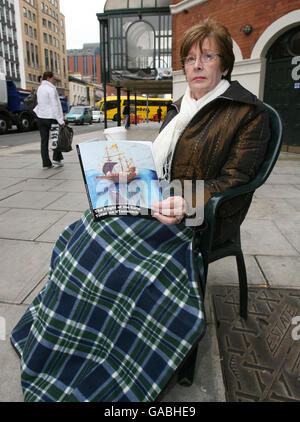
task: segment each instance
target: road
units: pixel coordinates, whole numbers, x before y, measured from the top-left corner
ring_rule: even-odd
[[[0,137],[0,148],[6,147],[17,146],[29,143],[36,142],[40,142],[40,136],[38,130],[27,132],[20,133],[15,129],[11,129],[8,134],[2,135]],[[104,129],[104,123],[93,123],[92,125],[86,124],[82,126],[70,125],[74,131],[74,135],[77,135],[94,132]],[[108,127],[116,126],[116,122],[108,121]]]

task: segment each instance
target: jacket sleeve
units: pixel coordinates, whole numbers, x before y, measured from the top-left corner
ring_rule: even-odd
[[[56,89],[51,89],[50,99],[51,107],[53,115],[53,119],[56,119],[60,125],[61,124],[65,121],[64,120],[63,113],[61,104],[60,102],[58,93]]]
[[[264,110],[258,114],[251,113],[242,126],[237,132],[226,160],[218,176],[213,179],[206,180],[204,184],[204,206],[213,194],[247,183],[253,179],[257,173],[263,161],[270,135],[268,110]],[[222,208],[225,213],[231,213],[235,207],[232,200]],[[237,202],[240,199],[236,198]]]

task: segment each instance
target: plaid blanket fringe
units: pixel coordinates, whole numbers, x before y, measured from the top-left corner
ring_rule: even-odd
[[[12,332],[11,341],[21,357],[21,380],[25,401],[55,401],[151,402],[158,396],[191,348],[200,337],[205,327],[203,306],[193,267],[191,244],[192,230],[181,224],[174,226],[165,226],[154,220],[130,217],[108,218],[99,222],[94,222],[88,210],[79,221],[66,228],[55,244],[52,256],[48,282],[33,302]]]

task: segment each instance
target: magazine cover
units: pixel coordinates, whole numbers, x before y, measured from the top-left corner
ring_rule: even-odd
[[[141,141],[92,141],[83,143],[76,146],[80,162],[87,193],[91,209],[95,220],[99,220],[107,216],[112,216],[127,215],[151,217],[151,202],[162,201],[162,197],[152,152],[152,143]]]

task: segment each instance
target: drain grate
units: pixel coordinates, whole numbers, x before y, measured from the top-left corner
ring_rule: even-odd
[[[213,297],[214,308],[217,324],[217,334],[227,399],[229,402],[250,401],[281,402],[300,401],[300,290],[290,289],[249,288],[248,320],[244,321],[239,315],[239,288],[235,286],[212,286],[211,290]]]

